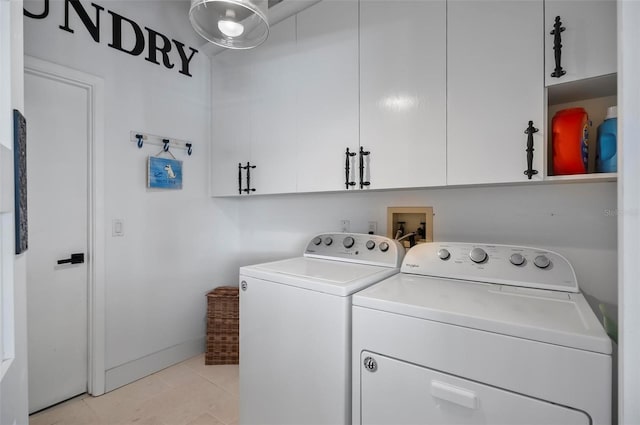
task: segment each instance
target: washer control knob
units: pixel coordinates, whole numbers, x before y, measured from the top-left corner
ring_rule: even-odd
[[[322,239],[319,237],[315,237],[312,242],[313,242],[314,246],[315,244],[316,246],[321,244],[322,243]]]
[[[388,251],[389,247],[389,244],[386,242],[381,242],[379,246],[380,250],[383,252],[384,252]]]
[[[439,249],[437,253],[438,257],[442,260],[446,260],[450,258],[450,253],[447,249],[441,248],[443,249]]]
[[[343,244],[345,248],[352,248],[355,242],[354,238],[350,236],[348,236],[343,240]]]
[[[326,237],[324,240],[325,245],[329,246],[333,243],[333,239],[330,237]]]
[[[522,255],[518,253],[515,253],[510,256],[510,260],[511,264],[518,266],[524,264],[525,260],[525,259]]]
[[[368,240],[366,243],[366,245],[367,249],[372,250],[375,248],[376,244],[373,240]]]
[[[543,269],[548,267],[551,263],[548,257],[544,255],[540,255],[535,257],[534,262],[535,266],[536,266]]]
[[[487,253],[481,248],[475,247],[477,248],[474,248],[470,251],[469,256],[472,261],[476,263],[480,263],[484,262],[487,258]]]

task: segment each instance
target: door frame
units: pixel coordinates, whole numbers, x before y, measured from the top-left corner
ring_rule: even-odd
[[[637,96],[640,86],[637,75],[640,70],[640,55],[637,48],[637,41],[640,31],[636,23],[640,15],[640,3],[629,1],[618,1],[618,88],[618,190],[618,320],[619,324],[618,389],[618,424],[640,423],[640,407],[637,402],[640,395],[640,369],[637,365],[637,360],[640,353],[640,338],[638,330],[640,323],[640,267],[638,260],[640,253],[640,245],[637,240],[640,235],[640,190],[639,177],[640,155],[638,155],[637,144],[640,128],[637,117],[640,112],[640,102]]]
[[[88,375],[87,390],[89,394],[96,396],[105,393],[105,324],[105,237],[104,204],[104,82],[102,78],[33,57],[24,55],[24,73],[75,86],[86,91],[88,100],[88,153],[87,164],[88,196],[87,285],[88,303],[87,307],[88,329]]]

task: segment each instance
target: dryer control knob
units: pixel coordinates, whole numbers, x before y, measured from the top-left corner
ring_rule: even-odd
[[[333,239],[330,237],[326,237],[324,240],[325,245],[329,246],[333,243]]]
[[[366,243],[366,245],[367,249],[371,250],[375,248],[376,245],[374,241],[372,240],[368,240]]]
[[[348,236],[343,240],[343,244],[345,248],[350,248],[354,246],[355,241],[353,237]]]
[[[514,265],[519,266],[525,263],[525,259],[522,255],[518,253],[515,253],[510,256],[510,262]]]
[[[312,242],[313,242],[314,246],[315,244],[316,246],[321,244],[322,243],[322,239],[319,237],[315,237]]]
[[[381,242],[379,246],[380,250],[383,252],[384,252],[388,251],[389,247],[389,244],[386,242]]]
[[[439,249],[437,253],[438,257],[442,260],[446,260],[450,258],[450,253],[447,249],[441,248],[443,249]]]
[[[544,255],[540,255],[535,257],[534,262],[535,266],[536,266],[543,269],[547,268],[551,263],[548,257]]]
[[[487,258],[487,253],[481,248],[475,247],[477,248],[474,248],[470,251],[469,256],[472,261],[476,263],[480,263],[484,262]]]

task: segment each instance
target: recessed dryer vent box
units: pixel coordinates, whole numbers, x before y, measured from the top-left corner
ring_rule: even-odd
[[[416,243],[433,242],[433,207],[388,207],[387,218],[387,237],[392,238],[399,238],[410,233],[416,233],[415,238]],[[402,240],[403,245],[408,248],[411,244],[408,238]]]

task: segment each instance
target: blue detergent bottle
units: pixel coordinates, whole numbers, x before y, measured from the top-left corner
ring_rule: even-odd
[[[603,123],[598,127],[597,132],[596,161],[596,172],[603,172],[608,173],[617,172],[617,106],[612,106],[607,109],[607,114]]]

